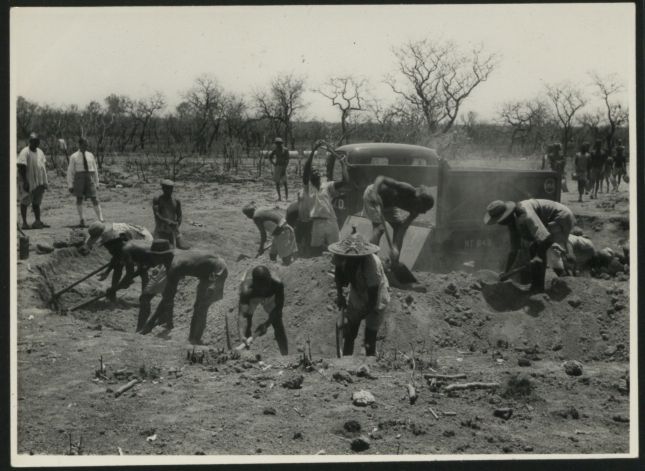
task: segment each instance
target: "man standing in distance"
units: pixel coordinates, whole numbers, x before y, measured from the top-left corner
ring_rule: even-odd
[[[184,243],[179,230],[182,220],[182,212],[180,200],[173,196],[174,184],[172,180],[165,179],[161,181],[162,194],[153,198],[153,209],[155,220],[155,228],[153,236],[157,239],[161,239],[168,240],[172,247],[176,247],[180,249],[189,249],[188,245]]]
[[[31,228],[27,222],[27,210],[30,203],[35,217],[35,221],[32,226],[33,229],[45,228],[50,226],[41,222],[41,205],[44,193],[48,186],[48,180],[46,166],[46,158],[42,150],[39,148],[40,140],[36,133],[31,133],[29,137],[29,141],[28,145],[20,151],[17,162],[18,167],[20,207],[23,224],[23,229]]]
[[[67,174],[67,181],[69,192],[76,197],[76,206],[80,221],[79,227],[86,227],[83,215],[83,203],[84,199],[91,199],[96,216],[99,221],[103,223],[103,217],[101,207],[98,200],[97,191],[99,184],[99,178],[97,162],[93,154],[87,151],[87,143],[86,139],[81,137],[78,142],[79,146],[79,150],[70,156]]]
[[[280,185],[283,184],[285,192],[285,200],[288,200],[287,168],[289,161],[289,150],[283,146],[283,141],[280,137],[276,137],[274,141],[275,148],[269,155],[268,159],[273,166],[273,178],[275,183],[278,196],[278,201],[281,201]]]

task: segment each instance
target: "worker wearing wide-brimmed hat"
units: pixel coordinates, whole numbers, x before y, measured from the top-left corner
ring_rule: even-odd
[[[182,210],[180,200],[173,195],[175,184],[172,180],[166,179],[161,180],[162,195],[153,198],[153,211],[155,219],[155,224],[154,237],[158,239],[164,239],[169,241],[172,247],[176,247],[182,249],[188,249],[189,247],[183,240],[179,230],[182,220]]]
[[[354,343],[357,336],[361,321],[365,318],[365,349],[368,356],[375,356],[377,333],[384,319],[387,306],[390,300],[389,285],[381,262],[377,255],[379,247],[368,242],[359,234],[355,231],[340,241],[329,246],[329,251],[334,255],[333,259],[335,267],[335,279],[337,291],[337,304],[340,309],[345,309],[345,323],[343,327],[343,337],[344,341],[342,351],[343,355],[353,355]],[[343,295],[343,287],[350,285],[348,299]]]
[[[505,271],[508,272],[514,264],[521,245],[521,241],[524,240],[530,243],[530,254],[533,258],[531,265],[532,291],[544,291],[547,251],[553,243],[557,243],[569,253],[572,253],[569,246],[568,239],[570,233],[575,224],[575,217],[569,208],[556,201],[541,199],[529,199],[517,203],[510,201],[493,201],[488,205],[484,219],[485,225],[498,224],[507,226],[510,232],[511,248],[507,261]]]

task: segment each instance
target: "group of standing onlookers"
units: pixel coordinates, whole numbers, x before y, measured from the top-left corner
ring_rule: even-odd
[[[619,138],[612,150],[603,148],[602,141],[598,139],[594,142],[593,150],[588,142],[582,143],[574,158],[574,170],[573,177],[578,183],[579,202],[582,202],[583,194],[589,194],[591,199],[596,199],[599,191],[603,192],[603,184],[606,184],[606,192],[610,192],[610,183],[614,192],[618,190],[621,180],[628,181],[626,168],[627,160],[627,151]],[[562,147],[560,143],[550,145],[542,163],[543,170],[548,165],[552,170],[558,173],[561,177],[563,191],[568,191],[565,174],[566,157],[562,152]]]

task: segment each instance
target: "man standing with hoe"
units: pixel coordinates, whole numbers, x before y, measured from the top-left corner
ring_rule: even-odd
[[[275,275],[265,266],[257,266],[247,271],[240,286],[238,313],[238,333],[241,341],[248,348],[251,342],[252,316],[260,303],[269,317],[266,321],[258,325],[254,333],[256,338],[265,334],[269,326],[273,326],[275,338],[282,355],[288,355],[288,342],[282,318],[284,303],[284,285],[281,279]]]
[[[167,179],[161,181],[162,194],[153,198],[153,211],[155,219],[155,227],[154,234],[155,238],[168,240],[172,247],[176,247],[185,250],[190,247],[184,243],[179,230],[182,220],[182,211],[179,199],[173,196],[174,182]]]
[[[342,332],[343,341],[342,348],[342,355],[352,355],[354,350],[354,343],[357,336],[361,321],[365,318],[365,350],[367,356],[374,356],[376,352],[376,342],[378,331],[385,317],[386,309],[390,301],[389,286],[382,264],[376,253],[379,247],[364,240],[360,234],[355,232],[345,237],[342,241],[329,245],[329,251],[333,254],[333,262],[335,266],[335,279],[337,294],[336,304],[343,314],[342,325],[337,325],[337,343],[340,344],[338,333]],[[349,285],[349,295],[347,300],[343,293],[343,288]]]
[[[283,147],[283,141],[280,137],[276,137],[274,140],[275,149],[267,156],[269,161],[273,166],[273,176],[278,196],[278,201],[281,201],[280,185],[283,184],[285,192],[285,200],[288,200],[288,193],[287,170],[289,159],[289,150]]]
[[[98,167],[94,155],[87,151],[87,143],[86,139],[81,137],[78,142],[79,146],[79,150],[70,156],[67,174],[67,181],[69,192],[76,197],[76,205],[80,221],[79,227],[86,227],[83,215],[83,203],[84,199],[91,199],[96,216],[99,221],[103,223],[103,217],[101,207],[97,195],[97,191],[99,184],[99,180]]]
[[[558,244],[564,253],[570,253],[568,238],[575,223],[575,217],[569,208],[560,203],[554,201],[541,199],[530,199],[518,202],[495,200],[488,205],[484,219],[484,223],[488,225],[497,224],[507,226],[510,234],[511,250],[508,256],[504,273],[499,279],[505,278],[513,266],[515,262],[523,240],[531,243],[529,250],[532,258],[530,263],[531,271],[531,292],[543,292],[545,288],[545,280],[547,251],[553,244]]]
[[[41,221],[41,205],[44,193],[48,186],[48,179],[46,167],[46,157],[42,150],[39,148],[40,140],[36,133],[30,133],[28,146],[22,149],[19,154],[17,161],[19,181],[19,187],[20,209],[23,223],[22,228],[29,229],[30,227],[27,221],[27,211],[30,203],[36,220],[30,228],[37,229],[51,227]]]

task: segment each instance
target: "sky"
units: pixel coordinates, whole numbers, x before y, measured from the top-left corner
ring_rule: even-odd
[[[634,86],[634,4],[512,5],[426,5],[135,7],[12,8],[11,13],[11,92],[41,103],[84,106],[92,100],[101,101],[112,92],[140,99],[158,90],[166,95],[169,111],[181,102],[181,96],[201,74],[213,74],[225,89],[251,97],[253,92],[267,86],[272,78],[283,72],[307,77],[305,118],[338,121],[338,112],[327,99],[311,91],[331,76],[352,75],[368,79],[373,97],[386,105],[395,98],[382,79],[397,68],[393,49],[408,41],[429,38],[454,41],[465,50],[479,44],[499,55],[499,65],[486,82],[476,88],[461,112],[475,111],[483,120],[495,119],[502,102],[532,98],[541,92],[545,84],[567,81],[592,91],[587,73],[593,69],[602,75],[615,74],[629,87],[621,98],[626,101]],[[599,108],[600,102],[590,102],[588,110]]]

